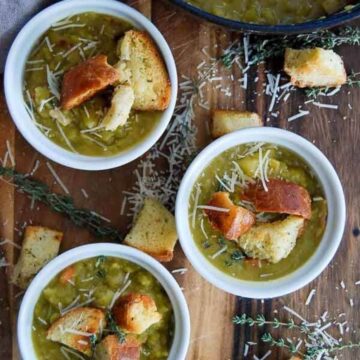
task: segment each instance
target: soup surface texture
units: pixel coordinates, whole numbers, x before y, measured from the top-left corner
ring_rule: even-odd
[[[96,156],[110,156],[131,148],[143,140],[153,129],[160,119],[161,112],[132,111],[128,120],[124,126],[120,126],[114,131],[104,131],[98,127],[111,104],[112,90],[108,89],[95,96],[81,105],[69,110],[60,109],[59,96],[63,74],[71,68],[98,54],[107,55],[109,64],[114,65],[119,59],[117,52],[118,42],[126,31],[133,27],[123,20],[102,14],[94,13],[83,13],[60,21],[44,33],[31,53],[26,64],[24,79],[24,96],[28,112],[39,128],[49,139],[67,150],[85,155]]]
[[[189,208],[189,223],[195,243],[207,260],[221,271],[235,278],[253,281],[264,281],[279,278],[289,274],[304,264],[316,250],[322,238],[326,224],[327,210],[327,205],[321,185],[318,180],[304,160],[286,148],[264,143],[250,143],[231,148],[213,159],[196,180],[190,197]],[[212,225],[201,207],[207,204],[212,195],[218,191],[229,191],[231,199],[235,205],[246,207],[253,212],[253,205],[240,199],[239,193],[249,182],[259,179],[261,172],[268,178],[275,179],[280,179],[300,185],[308,191],[311,197],[311,219],[307,220],[300,236],[297,240],[296,245],[287,257],[276,263],[272,263],[262,260],[249,259],[244,256],[236,241],[228,240],[217,230]],[[285,218],[285,214],[267,213],[256,213],[256,224],[269,223]]]
[[[297,1],[279,0],[223,0],[219,1],[197,0],[188,0],[188,2],[206,11],[218,16],[251,23],[266,24],[288,24],[299,23],[318,18],[335,12],[343,8],[350,1],[340,0],[301,0]]]
[[[156,303],[157,311],[161,313],[162,319],[136,338],[141,341],[141,359],[167,359],[172,343],[174,328],[173,313],[171,303],[164,289],[154,276],[136,264],[119,258],[101,256],[80,261],[74,264],[75,270],[71,280],[64,283],[60,280],[61,272],[45,286],[36,304],[34,313],[32,337],[36,352],[39,360],[64,360],[63,345],[46,339],[46,331],[53,322],[58,319],[67,307],[72,308],[79,306],[92,306],[106,309],[111,302],[115,294],[122,286],[124,281],[131,283],[122,294],[137,293],[151,296]],[[68,352],[69,359],[88,359],[84,354],[76,353],[77,357]],[[102,332],[106,335],[107,328]]]

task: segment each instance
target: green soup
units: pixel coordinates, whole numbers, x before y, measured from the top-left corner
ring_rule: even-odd
[[[70,151],[92,156],[109,156],[119,153],[136,145],[149,135],[161,117],[161,112],[147,112],[133,111],[125,126],[120,126],[114,131],[105,131],[98,128],[110,104],[112,94],[112,90],[106,90],[79,106],[69,111],[62,110],[57,121],[49,114],[59,108],[59,101],[56,95],[60,88],[63,74],[71,68],[96,55],[102,54],[107,55],[109,64],[114,65],[119,59],[116,50],[118,41],[126,31],[133,27],[123,20],[102,14],[92,13],[83,13],[60,21],[52,26],[40,39],[27,60],[24,76],[24,95],[28,111],[38,127],[50,140]],[[65,126],[64,121],[70,123]]]
[[[318,18],[335,12],[343,8],[346,4],[352,2],[344,0],[300,0],[296,1],[280,0],[224,0],[220,1],[198,0],[188,0],[186,1],[206,11],[218,16],[246,22],[262,24],[288,24],[299,23]]]
[[[141,350],[141,359],[155,360],[160,359],[167,359],[172,343],[174,328],[174,321],[171,303],[164,289],[152,274],[139,266],[128,261],[116,258],[100,256],[100,257],[87,259],[74,264],[75,272],[70,281],[60,281],[61,273],[56,276],[43,290],[35,306],[33,321],[32,337],[38,360],[63,360],[64,356],[61,350],[62,345],[46,339],[46,332],[49,327],[60,315],[60,309],[64,309],[76,300],[76,304],[84,304],[100,308],[105,308],[110,304],[115,293],[121,286],[126,276],[131,282],[124,293],[137,293],[149,295],[154,299],[158,311],[162,316],[161,320],[136,338],[142,343]],[[79,359],[80,353],[75,356],[67,353],[70,359]],[[102,335],[108,335],[106,327]],[[81,354],[81,358],[88,359],[85,355]]]
[[[270,280],[282,277],[294,271],[304,264],[313,255],[321,240],[326,226],[327,206],[321,185],[318,180],[304,160],[287,149],[269,144],[258,144],[250,143],[232,148],[219,155],[208,165],[195,182],[189,202],[189,223],[195,243],[207,260],[216,267],[225,273],[235,278],[254,281],[261,281]],[[234,190],[230,196],[235,205],[245,206],[239,199],[238,192],[243,186],[245,179],[258,179],[257,171],[259,164],[259,150],[261,146],[262,156],[269,151],[269,159],[267,169],[268,178],[280,179],[295,183],[306,188],[312,199],[311,207],[312,211],[311,219],[305,222],[305,226],[301,235],[297,240],[295,247],[286,258],[277,263],[271,263],[264,261],[258,261],[254,267],[254,262],[241,258],[238,244],[234,241],[226,240],[219,231],[213,228],[203,210],[197,206],[207,204],[213,193],[219,191],[225,185],[229,183],[234,173],[239,173],[239,166],[243,175],[236,178]],[[280,214],[261,213],[257,215],[256,223],[265,222],[271,222],[281,219],[285,216]],[[226,251],[221,251],[226,245]]]

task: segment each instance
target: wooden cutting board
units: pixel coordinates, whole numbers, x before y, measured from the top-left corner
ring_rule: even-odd
[[[278,311],[277,316],[283,317],[287,315],[282,309],[284,305],[292,308],[309,320],[316,320],[326,309],[332,317],[345,312],[344,321],[348,320],[351,329],[344,336],[356,341],[360,341],[360,334],[352,332],[360,327],[359,297],[360,287],[354,284],[360,279],[360,270],[358,262],[360,255],[360,238],[353,235],[352,230],[360,225],[359,213],[360,201],[358,164],[360,159],[358,148],[360,136],[360,89],[344,90],[326,102],[339,104],[338,110],[313,107],[309,116],[290,123],[285,119],[297,112],[298,106],[306,100],[301,92],[293,93],[287,102],[280,105],[278,117],[266,122],[266,126],[286,128],[299,134],[310,140],[326,154],[337,170],[344,187],[347,203],[347,225],[341,246],[330,266],[313,283],[291,295],[272,300],[260,301],[245,299],[227,294],[209,284],[196,273],[184,256],[181,247],[177,245],[175,259],[166,266],[170,269],[185,267],[190,270],[184,275],[175,275],[185,294],[191,313],[191,341],[187,359],[200,360],[242,359],[244,346],[247,341],[259,342],[262,331],[234,326],[231,319],[234,314],[245,312],[254,316],[260,313],[270,317]],[[153,21],[166,38],[175,56],[179,75],[195,76],[198,64],[204,59],[203,47],[214,56],[220,52],[219,48],[238,38],[238,34],[217,27],[193,17],[166,1],[139,0],[126,2],[140,10]],[[119,215],[123,197],[122,191],[130,189],[135,179],[134,171],[139,160],[120,168],[107,171],[95,172],[78,171],[51,163],[68,188],[77,205],[94,210],[110,219],[114,225],[125,232],[131,221],[130,217]],[[62,252],[79,245],[97,241],[88,232],[73,225],[70,221],[39,204],[31,211],[29,199],[15,191],[12,186],[0,180],[0,237],[20,244],[23,226],[30,223],[61,229],[66,234],[61,248]],[[0,159],[5,155],[8,141],[15,156],[17,171],[29,173],[38,159],[41,164],[34,177],[50,185],[51,189],[61,193],[62,189],[55,182],[46,165],[47,160],[32,148],[15,129],[6,107],[2,85],[0,95]],[[16,319],[21,299],[20,291],[9,283],[10,267],[0,269],[0,360],[19,359],[16,342]],[[265,119],[270,99],[262,95],[254,95],[254,90],[260,90],[266,69],[279,68],[279,63],[269,63],[253,70],[259,77],[259,83],[250,83],[246,92],[228,80],[223,80],[221,84],[233,87],[233,95],[229,97],[213,88],[209,90],[210,108],[220,107],[256,111]],[[211,141],[206,130],[210,117],[209,112],[197,107],[195,121],[198,128],[198,142],[199,148]],[[343,46],[340,50],[348,70],[360,71],[360,48]],[[0,246],[9,263],[14,264],[20,251],[9,243]],[[268,350],[267,346],[250,347],[249,358],[262,357]],[[268,359],[289,359],[287,355],[274,349]],[[305,302],[311,289],[317,289],[316,295],[308,307]],[[360,352],[343,353],[345,359],[360,359]],[[90,195],[87,200],[81,192],[82,187]],[[339,285],[341,281],[345,282],[346,290]],[[355,306],[349,306],[351,297]]]

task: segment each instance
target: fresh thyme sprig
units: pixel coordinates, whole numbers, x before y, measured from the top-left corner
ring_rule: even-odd
[[[96,347],[97,343],[97,341],[98,339],[96,334],[91,334],[93,335],[90,335],[89,339],[92,351],[94,351]]]
[[[105,224],[101,218],[91,211],[86,209],[80,209],[75,206],[72,198],[68,196],[52,193],[47,185],[39,181],[30,178],[26,175],[18,172],[12,168],[4,167],[0,165],[0,177],[8,178],[18,191],[27,195],[34,201],[40,201],[56,212],[66,215],[74,223],[78,226],[86,227],[87,228],[98,237],[105,238],[110,241],[122,241],[122,234],[116,229]]]
[[[289,321],[285,322],[281,322],[276,318],[270,321],[266,320],[266,318],[261,314],[257,315],[257,316],[254,320],[252,317],[245,315],[247,314],[242,314],[241,316],[237,315],[233,317],[233,323],[239,325],[247,325],[251,327],[256,326],[262,327],[266,325],[270,325],[275,329],[282,327],[285,327],[289,329],[294,329],[294,328],[298,329],[302,332],[307,332],[306,327],[302,325],[296,325],[292,318]]]
[[[245,259],[246,257],[244,253],[239,249],[236,250],[229,254],[229,259],[225,261],[225,265],[230,267],[231,266],[236,263],[238,263]]]
[[[303,356],[304,354],[297,350],[296,345],[295,345],[287,339],[286,340],[282,339],[284,338],[276,339],[269,333],[266,333],[262,335],[261,339],[264,343],[268,343],[271,347],[285,348],[293,354],[298,354]]]
[[[232,66],[236,59],[245,55],[245,52],[252,55],[247,65],[256,65],[270,58],[283,55],[286,48],[302,49],[306,48],[321,47],[327,49],[332,49],[344,44],[356,46],[360,46],[360,28],[347,26],[336,30],[325,30],[307,34],[303,34],[283,36],[276,36],[268,37],[254,36],[251,42],[247,41],[235,43],[219,58],[226,67]]]
[[[293,319],[282,322],[276,318],[268,321],[263,315],[259,315],[255,318],[243,314],[241,315],[237,315],[233,317],[233,323],[242,326],[246,325],[251,327],[256,326],[261,327],[270,326],[274,329],[285,328],[283,329],[299,331],[305,338],[305,343],[307,344],[303,352],[293,343],[289,339],[280,338],[276,339],[268,332],[264,333],[261,338],[262,342],[266,343],[273,347],[283,348],[287,350],[292,354],[298,354],[305,360],[311,360],[318,359],[320,355],[327,355],[347,349],[360,348],[360,343],[353,343],[351,342],[342,344],[336,343],[331,344],[324,341],[323,337],[326,336],[317,326],[312,330],[306,322],[300,324],[296,324]]]
[[[107,311],[106,315],[109,329],[116,335],[121,343],[124,343],[126,340],[126,335],[124,331],[118,327],[110,311]]]

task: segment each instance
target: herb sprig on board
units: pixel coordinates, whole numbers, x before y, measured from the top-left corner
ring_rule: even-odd
[[[336,352],[347,349],[360,348],[360,343],[354,343],[350,342],[346,343],[334,343],[324,340],[324,338],[329,336],[323,332],[320,323],[318,326],[312,327],[305,322],[298,324],[292,319],[285,321],[281,321],[276,318],[271,319],[267,319],[262,315],[257,315],[256,319],[245,314],[233,316],[233,323],[237,325],[255,327],[253,326],[264,327],[270,327],[273,329],[277,329],[282,328],[286,330],[291,330],[299,332],[298,338],[302,340],[300,344],[304,343],[308,345],[302,348],[294,343],[288,338],[275,338],[270,332],[265,332],[261,337],[261,341],[271,346],[288,350],[292,355],[296,354],[300,355],[303,360],[313,360],[318,359],[320,355],[328,356]]]
[[[30,178],[26,175],[18,172],[12,168],[0,166],[0,176],[8,178],[18,191],[27,195],[34,201],[39,201],[47,206],[54,211],[66,215],[75,225],[88,228],[95,236],[105,238],[110,241],[121,241],[123,237],[119,230],[105,224],[105,223],[98,215],[87,209],[80,209],[75,206],[73,199],[69,196],[57,194],[52,192],[47,185],[39,181]]]
[[[325,30],[313,33],[283,36],[275,36],[269,37],[253,36],[251,42],[245,39],[243,42],[237,42],[226,51],[220,58],[224,65],[229,67],[241,56],[245,56],[245,53],[251,54],[251,58],[247,65],[256,65],[270,58],[282,56],[286,48],[290,48],[300,49],[318,47],[328,49],[332,49],[341,45],[351,45],[360,46],[360,28],[347,26],[336,30]]]

